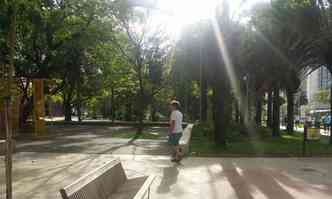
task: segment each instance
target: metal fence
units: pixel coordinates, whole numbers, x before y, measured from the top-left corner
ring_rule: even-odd
[[[4,156],[0,156],[0,199],[6,199],[6,191],[5,174],[5,158]]]

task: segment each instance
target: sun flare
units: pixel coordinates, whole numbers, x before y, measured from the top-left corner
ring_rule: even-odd
[[[154,11],[153,24],[165,27],[172,36],[176,36],[180,33],[184,26],[198,22],[198,21],[210,19],[215,16],[215,11],[217,6],[222,4],[223,0],[157,0],[156,2],[158,10]],[[227,0],[230,8],[231,15],[236,16],[240,14],[245,9],[249,9],[253,4],[260,2],[268,1],[266,0],[249,0],[245,1],[241,0]]]

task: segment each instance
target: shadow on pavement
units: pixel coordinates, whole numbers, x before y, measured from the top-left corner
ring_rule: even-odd
[[[168,167],[163,168],[163,173],[161,182],[157,189],[157,193],[165,193],[170,192],[171,188],[172,185],[176,184],[176,183],[178,179],[179,171],[176,165],[172,165],[174,166]]]
[[[297,197],[298,193],[305,195],[309,195],[315,193],[318,199],[320,194],[324,196],[328,195],[332,195],[332,185],[313,184],[301,178],[303,176],[293,177],[292,178],[293,174],[284,172],[282,170],[278,170],[274,168],[247,168],[239,162],[230,162],[226,161],[220,164],[223,168],[222,175],[226,177],[235,192],[236,196],[240,199],[252,199],[257,198],[258,191],[269,199],[288,199],[303,198],[298,196]],[[297,194],[293,195],[291,190],[295,190]]]
[[[115,133],[120,133],[124,131],[128,131],[128,127],[95,127],[87,126],[83,127],[77,126],[79,127],[64,127],[64,133],[57,134],[57,133],[61,127],[52,127],[56,129],[54,135],[40,140],[26,139],[21,139],[17,141],[16,152],[30,152],[53,153],[73,153],[96,154],[117,154],[140,155],[169,155],[169,148],[165,138],[153,140],[131,139],[116,138],[111,135]],[[162,135],[166,134],[165,128],[157,127],[151,127],[146,130],[158,133]]]

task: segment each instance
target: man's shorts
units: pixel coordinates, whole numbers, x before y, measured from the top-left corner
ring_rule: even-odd
[[[172,145],[176,146],[179,145],[179,142],[182,136],[182,133],[172,133],[169,135],[168,142],[171,146]]]

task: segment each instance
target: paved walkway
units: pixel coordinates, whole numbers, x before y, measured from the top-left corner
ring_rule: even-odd
[[[166,156],[118,155],[75,154],[22,152],[15,155],[14,162],[14,199],[60,199],[58,192],[60,188],[72,182],[86,172],[101,165],[114,158],[120,158],[128,175],[134,177],[154,173],[158,176],[152,187],[152,199],[189,199],[194,198],[217,199],[221,198],[228,199],[310,199],[314,198],[325,199],[330,199],[332,194],[332,158],[298,159],[294,158],[186,158],[181,165],[172,164]],[[1,178],[0,183],[4,183]]]
[[[135,129],[131,127],[119,127],[97,126],[67,126],[49,126],[49,137],[46,137],[40,140],[35,140],[30,138],[20,139],[17,142],[17,152],[36,152],[59,153],[72,153],[95,154],[128,154],[137,155],[141,154],[156,155],[165,155],[169,154],[169,149],[167,145],[167,128],[159,127],[152,127],[145,130],[147,132],[161,134],[161,138],[157,140],[137,140],[131,143],[129,139],[124,139],[113,137],[115,133],[131,132],[135,133]]]
[[[76,126],[74,127],[58,128],[58,131],[53,131],[54,137],[35,141],[29,139],[19,140],[17,145],[19,151],[14,157],[14,199],[60,199],[59,189],[69,184],[87,172],[115,158],[120,158],[128,175],[132,177],[155,173],[158,177],[152,185],[152,199],[191,199],[195,198],[216,199],[309,199],[317,198],[322,199],[332,199],[332,158],[204,158],[185,158],[181,165],[171,163],[168,156],[168,149],[165,136],[158,140],[138,140],[132,143],[125,139],[112,138],[112,134],[118,130],[110,127],[98,127]],[[5,198],[1,195],[3,189],[4,179],[4,168],[0,167],[0,199]],[[162,133],[163,129],[150,129]],[[119,131],[126,127],[118,127]]]

